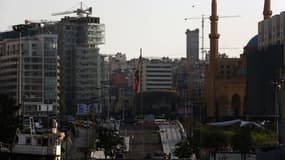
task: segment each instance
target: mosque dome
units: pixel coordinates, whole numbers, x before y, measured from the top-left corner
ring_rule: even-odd
[[[246,46],[249,47],[258,47],[258,35],[256,35],[250,39]]]

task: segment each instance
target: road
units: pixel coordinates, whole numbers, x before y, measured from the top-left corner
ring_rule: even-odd
[[[148,154],[152,155],[154,153],[163,153],[159,134],[157,126],[149,126],[147,127],[139,126],[121,125],[120,131],[120,135],[125,136],[130,136],[130,151],[127,153],[125,158],[130,159],[144,159],[144,157]]]

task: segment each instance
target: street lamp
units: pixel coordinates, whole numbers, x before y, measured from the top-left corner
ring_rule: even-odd
[[[280,119],[281,115],[280,108],[280,104],[279,100],[280,96],[280,91],[284,82],[284,80],[282,79],[278,81],[274,81],[270,83],[273,85],[274,93],[274,103],[275,109],[276,125],[276,133],[278,137],[278,142],[280,145]]]

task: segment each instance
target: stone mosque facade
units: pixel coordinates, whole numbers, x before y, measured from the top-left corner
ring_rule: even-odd
[[[210,18],[211,22],[211,32],[209,36],[210,40],[210,60],[208,65],[205,71],[205,90],[207,110],[207,114],[208,120],[223,120],[231,118],[239,118],[245,116],[246,93],[247,53],[251,50],[256,48],[257,42],[257,36],[253,37],[244,48],[244,53],[240,55],[240,58],[229,58],[224,55],[219,55],[219,40],[218,25],[217,4],[217,0],[212,0],[212,14]],[[263,14],[265,19],[270,18],[272,13],[270,9],[270,0],[265,0],[264,6],[264,10]]]

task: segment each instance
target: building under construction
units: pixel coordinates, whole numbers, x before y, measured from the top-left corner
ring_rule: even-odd
[[[68,111],[74,111],[75,106],[82,103],[87,104],[93,104],[98,102],[102,92],[97,88],[102,88],[101,83],[104,79],[104,57],[99,54],[99,45],[104,44],[104,36],[105,28],[104,24],[100,24],[100,17],[90,17],[91,8],[87,10],[79,9],[75,11],[78,15],[77,17],[63,17],[59,23],[58,21],[58,53],[59,57],[58,62],[58,99],[59,105]],[[55,15],[68,14],[71,12],[61,12],[63,13],[52,14]],[[85,16],[81,15],[83,14],[88,14]]]

